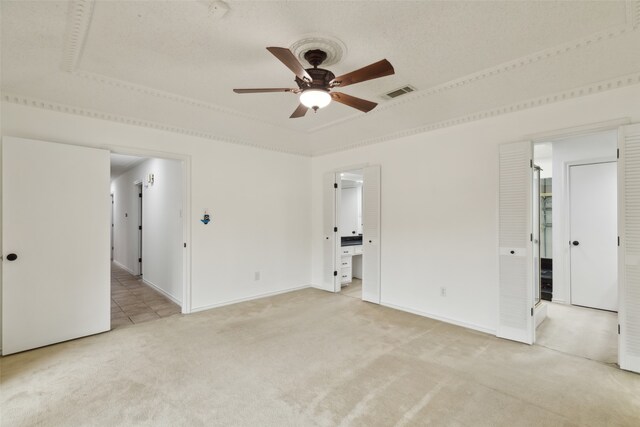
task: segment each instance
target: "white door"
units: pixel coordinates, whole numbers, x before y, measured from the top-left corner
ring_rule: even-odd
[[[570,236],[571,303],[575,305],[613,311],[618,310],[617,253],[617,162],[570,166],[569,171],[570,186]]]
[[[362,208],[363,216],[363,251],[362,260],[363,266],[362,289],[362,299],[371,302],[379,304],[381,299],[380,244],[381,210],[381,178],[380,165],[365,167],[363,173],[363,204]]]
[[[500,145],[499,153],[499,217],[498,221],[499,243],[499,296],[497,337],[533,344],[535,331],[533,319],[534,293],[532,242],[532,154],[532,144],[528,141]]]
[[[622,127],[619,132],[618,189],[618,224],[620,240],[618,255],[618,268],[620,285],[619,306],[619,365],[622,369],[640,372],[640,202],[640,148],[640,124],[636,124]]]
[[[2,271],[3,296],[2,301],[2,355],[9,354],[110,330],[110,188],[110,160],[109,151],[68,145],[5,137],[2,141],[3,262]]]
[[[340,290],[340,281],[337,275],[337,266],[336,257],[340,256],[336,248],[339,238],[337,230],[336,217],[336,195],[337,185],[336,174],[332,172],[324,174],[323,181],[323,278],[322,288],[328,291],[337,292]]]

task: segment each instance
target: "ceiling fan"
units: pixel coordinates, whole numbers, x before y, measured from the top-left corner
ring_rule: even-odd
[[[303,56],[314,68],[305,69],[289,49],[278,47],[267,47],[267,49],[296,75],[295,82],[299,88],[272,88],[234,89],[234,92],[242,94],[247,93],[288,92],[300,95],[300,104],[289,118],[303,117],[310,108],[315,111],[328,105],[332,100],[357,109],[366,113],[376,107],[376,103],[342,93],[330,91],[336,87],[342,87],[394,74],[394,67],[385,59],[354,71],[337,77],[331,71],[317,67],[327,58],[327,53],[319,49],[309,50]]]

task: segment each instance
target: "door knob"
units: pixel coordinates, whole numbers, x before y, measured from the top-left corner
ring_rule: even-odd
[[[573,246],[577,246],[579,245],[579,241],[573,241],[572,244]]]
[[[7,255],[6,258],[8,261],[14,261],[18,258],[17,254],[13,253],[11,253]]]

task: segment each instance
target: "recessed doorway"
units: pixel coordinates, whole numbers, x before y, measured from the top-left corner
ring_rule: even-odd
[[[617,349],[618,335],[618,256],[617,237],[618,233],[617,214],[617,130],[612,130],[565,138],[551,139],[534,144],[534,189],[533,193],[534,219],[534,249],[535,311],[536,323],[535,344],[556,350],[606,363],[616,363],[618,359]]]
[[[330,292],[341,293],[350,296],[358,297],[365,301],[380,304],[381,287],[380,274],[381,230],[380,216],[381,184],[380,165],[347,168],[326,173],[323,182],[323,226],[324,230],[323,243],[323,288]]]
[[[183,294],[183,187],[183,166],[182,161],[111,153],[111,192],[113,196],[113,257],[111,271],[111,327],[117,328],[153,320],[181,313]]]

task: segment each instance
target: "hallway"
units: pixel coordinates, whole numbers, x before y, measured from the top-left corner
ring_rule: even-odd
[[[134,324],[146,322],[169,316],[180,314],[181,308],[159,292],[147,285],[140,279],[112,263],[111,270],[111,330]]]

